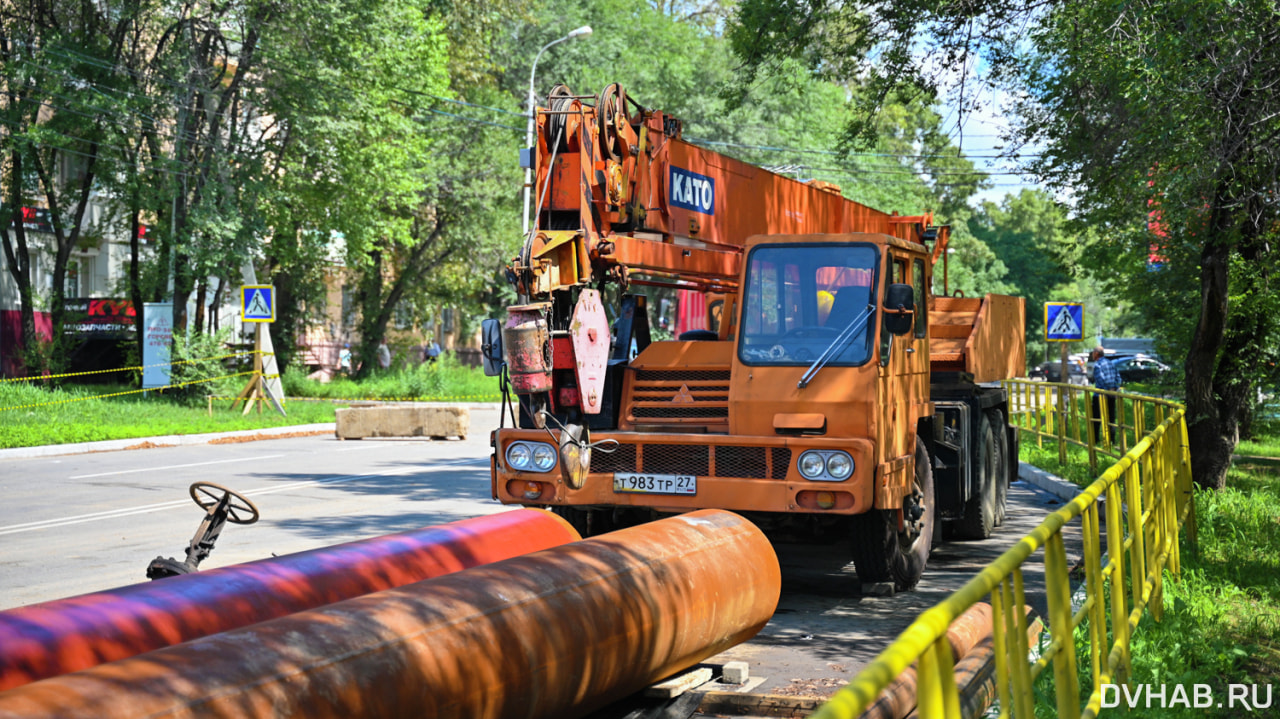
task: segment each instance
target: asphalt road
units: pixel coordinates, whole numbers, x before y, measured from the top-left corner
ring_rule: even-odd
[[[489,497],[488,426],[496,423],[497,410],[473,412],[473,431],[466,441],[389,440],[341,442],[329,435],[228,444],[162,448],[0,461],[0,609],[144,581],[147,564],[158,555],[181,558],[204,513],[189,497],[188,485],[200,480],[218,483],[246,495],[260,509],[261,519],[253,525],[227,525],[203,569],[221,566],[506,510]]]
[[[203,514],[188,497],[187,486],[198,479],[223,484],[248,496],[261,510],[262,520],[249,526],[228,525],[211,557],[201,567],[206,569],[505,510],[489,497],[488,431],[498,423],[496,410],[473,410],[471,435],[465,441],[391,440],[340,441],[322,436],[0,461],[0,609],[143,581],[146,565],[158,555],[181,557]],[[767,678],[755,691],[825,696],[844,684],[923,610],[950,594],[1061,504],[1056,498],[1018,482],[1009,491],[1009,519],[996,537],[982,542],[949,542],[935,548],[923,581],[915,591],[890,597],[862,596],[845,547],[778,544],[785,586],[776,616],[757,638],[710,661],[748,660],[753,675]],[[1025,567],[1028,602],[1043,613],[1042,554]],[[1068,527],[1069,561],[1079,555],[1078,530]]]

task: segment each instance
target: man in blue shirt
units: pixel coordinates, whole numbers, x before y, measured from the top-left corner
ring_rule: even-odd
[[[1094,348],[1090,355],[1090,360],[1094,362],[1093,381],[1095,388],[1102,390],[1116,391],[1124,384],[1121,376],[1114,362],[1106,358],[1104,350],[1101,346]],[[1103,429],[1101,417],[1101,398],[1105,398],[1108,422],[1111,426],[1111,434],[1114,434],[1117,422],[1116,409],[1116,396],[1109,394],[1105,395],[1096,393],[1092,397],[1093,409],[1093,426],[1095,438],[1095,443],[1100,443],[1102,439]],[[1108,435],[1108,442],[1112,441]]]

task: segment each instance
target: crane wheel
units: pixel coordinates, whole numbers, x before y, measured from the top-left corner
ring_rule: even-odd
[[[990,537],[998,523],[1000,500],[1000,490],[1002,463],[1000,448],[989,413],[984,412],[981,416],[979,428],[976,466],[979,484],[977,493],[966,502],[962,519],[954,524],[954,537],[961,539],[981,540]]]
[[[935,516],[935,503],[933,473],[929,456],[923,441],[917,437],[916,445],[913,493],[904,503],[902,510],[873,510],[851,517],[851,537],[854,563],[859,580],[865,584],[892,581],[896,591],[906,591],[915,586],[921,578],[930,554]],[[905,529],[899,532],[899,511],[905,513]]]
[[[1017,462],[1018,458],[1012,455],[1006,427],[1004,413],[999,409],[990,409],[988,413],[991,426],[995,435],[999,460],[997,464],[995,479],[996,493],[996,526],[1003,526],[1007,513],[1007,497],[1008,491],[1010,462]]]

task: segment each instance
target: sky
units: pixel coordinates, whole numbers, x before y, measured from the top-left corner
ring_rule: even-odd
[[[1023,189],[1045,189],[1033,176],[1016,174],[996,174],[1016,172],[1018,163],[1013,159],[996,157],[1004,152],[1007,145],[1000,137],[1010,132],[1011,124],[999,91],[987,90],[986,101],[977,109],[958,116],[955,102],[950,98],[942,104],[943,125],[955,144],[973,161],[978,169],[992,173],[990,178],[991,188],[978,192],[971,201],[976,206],[985,201],[999,202],[1006,194],[1017,194]],[[1039,147],[1027,147],[1022,152],[1035,153]]]

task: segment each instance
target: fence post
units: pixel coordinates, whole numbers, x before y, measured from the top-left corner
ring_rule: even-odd
[[[1064,543],[1060,532],[1055,532],[1048,540],[1045,546],[1045,580],[1050,618],[1050,631],[1053,642],[1058,648],[1053,660],[1058,716],[1063,717],[1077,716],[1079,712],[1079,690],[1072,618],[1071,591]]]
[[[1067,460],[1066,449],[1066,420],[1065,407],[1066,397],[1065,386],[1059,386],[1056,390],[1058,419],[1056,430],[1059,448],[1059,461],[1061,465],[1065,465]]]
[[[1029,665],[1027,659],[1029,655],[1028,629],[1025,610],[1025,595],[1022,571],[1020,566],[1013,570],[1012,598],[1006,603],[1014,610],[1010,612],[1012,628],[1012,647],[1016,661],[1012,661],[1011,682],[1014,705],[1017,709],[1015,716],[1034,718],[1034,695]]]
[[[1131,574],[1133,579],[1131,583],[1132,601],[1135,608],[1142,605],[1142,593],[1146,575],[1144,541],[1144,531],[1141,519],[1143,507],[1139,485],[1140,479],[1139,461],[1130,466],[1126,473],[1125,484],[1126,501],[1129,525]]]
[[[1188,434],[1184,415],[1180,415],[1178,420],[1179,468],[1179,518],[1185,517],[1183,527],[1186,532],[1188,547],[1193,554],[1198,554],[1198,542],[1194,496],[1194,488],[1190,471]]]
[[[930,645],[920,658],[917,692],[917,702],[918,712],[921,719],[949,719],[960,716],[959,699],[955,678],[954,662],[950,643],[945,634]]]
[[[1122,502],[1120,488],[1121,476],[1117,477],[1106,489],[1106,519],[1108,554],[1113,564],[1110,580],[1112,611],[1112,627],[1115,644],[1120,647],[1121,653],[1114,677],[1121,682],[1126,681],[1129,675],[1128,630],[1128,613],[1126,608],[1125,587],[1125,576],[1124,527],[1121,520],[1121,506]]]
[[[1097,450],[1095,438],[1095,422],[1096,418],[1093,411],[1093,399],[1096,395],[1094,389],[1086,389],[1086,407],[1088,420],[1087,443],[1091,474],[1095,476],[1098,474],[1097,461]]]
[[[1181,566],[1178,526],[1179,514],[1178,510],[1180,491],[1177,483],[1180,447],[1174,440],[1173,426],[1170,426],[1161,437],[1162,448],[1164,455],[1162,484],[1165,494],[1163,499],[1164,507],[1166,539],[1169,555],[1168,566],[1175,577],[1180,576]]]
[[[1044,434],[1047,430],[1046,426],[1044,408],[1047,403],[1047,386],[1040,386],[1035,389],[1036,398],[1035,405],[1035,415],[1037,423],[1036,437],[1038,448],[1043,448],[1043,440]]]

